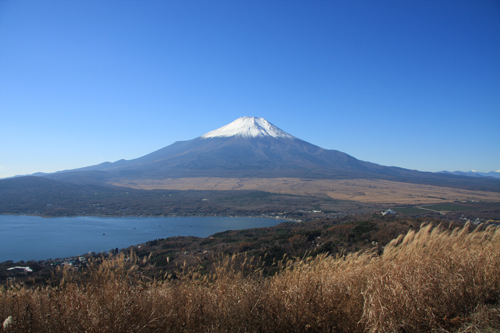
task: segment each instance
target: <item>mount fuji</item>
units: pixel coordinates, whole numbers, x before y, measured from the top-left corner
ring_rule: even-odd
[[[177,142],[144,156],[130,160],[120,160],[113,163],[107,162],[97,165],[49,174],[36,174],[36,175],[78,184],[99,184],[138,180],[155,180],[196,177],[269,178],[344,179],[376,179],[410,183],[436,185],[440,186],[500,192],[500,182],[451,175],[417,171],[394,167],[389,167],[359,160],[345,153],[334,150],[328,150],[302,140],[289,134],[262,118],[258,117],[241,117],[227,125],[190,140]]]

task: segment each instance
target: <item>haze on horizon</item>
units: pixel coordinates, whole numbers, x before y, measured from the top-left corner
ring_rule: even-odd
[[[263,117],[289,134],[326,149],[336,149],[363,161],[424,171],[494,171],[500,168],[500,3],[493,1],[388,1],[381,3],[366,1],[305,2],[151,1],[140,3],[131,1],[81,2],[25,0],[27,1],[0,1],[0,178],[39,172],[52,172],[139,157],[178,141],[193,139],[230,123],[243,116]]]

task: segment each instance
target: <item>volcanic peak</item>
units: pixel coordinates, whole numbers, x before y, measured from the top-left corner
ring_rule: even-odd
[[[219,137],[227,137],[238,136],[247,138],[268,137],[294,139],[295,137],[285,132],[261,117],[241,117],[227,125],[213,131],[207,133],[201,136],[203,139]]]

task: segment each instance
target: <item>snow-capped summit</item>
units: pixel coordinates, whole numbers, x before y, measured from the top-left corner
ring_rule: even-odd
[[[176,142],[146,155],[130,160],[122,160],[112,163],[107,162],[83,168],[48,174],[43,177],[78,184],[120,184],[125,185],[143,181],[147,184],[166,184],[175,179],[184,179],[182,184],[187,184],[197,177],[232,178],[285,178],[342,180],[353,179],[382,180],[448,187],[500,192],[500,180],[479,176],[477,172],[475,177],[457,177],[447,174],[443,175],[385,166],[359,160],[343,152],[325,149],[292,136],[262,118],[256,117],[242,117],[225,126],[190,140]]]
[[[268,136],[276,138],[283,138],[294,139],[295,137],[285,132],[261,117],[241,117],[227,125],[202,135],[201,138],[229,137],[238,136],[247,138],[264,137]]]

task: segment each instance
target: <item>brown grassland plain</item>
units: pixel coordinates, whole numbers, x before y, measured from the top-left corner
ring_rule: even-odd
[[[161,180],[133,180],[111,183],[112,185],[129,187],[148,190],[155,189],[184,190],[257,190],[275,193],[299,195],[317,197],[323,197],[327,196],[333,199],[357,201],[367,203],[402,204],[425,204],[456,201],[489,201],[500,202],[500,193],[492,192],[466,190],[436,186],[413,184],[381,180],[367,180],[363,179],[341,180],[289,178],[240,178],[194,177],[192,178],[172,178]]]
[[[249,258],[242,263],[229,255],[215,266],[211,274],[201,274],[195,269],[180,267],[175,275],[168,274],[162,280],[148,280],[142,276],[136,265],[139,259],[132,254],[130,260],[121,255],[80,272],[64,269],[64,277],[59,285],[30,288],[12,284],[0,290],[0,320],[7,319],[6,332],[430,332],[497,332],[500,328],[500,228],[480,226],[473,230],[467,223],[462,229],[426,226],[401,236],[389,243],[380,255],[377,251],[359,252],[336,257],[324,255],[286,260],[277,263],[278,273],[266,277],[258,263]]]

